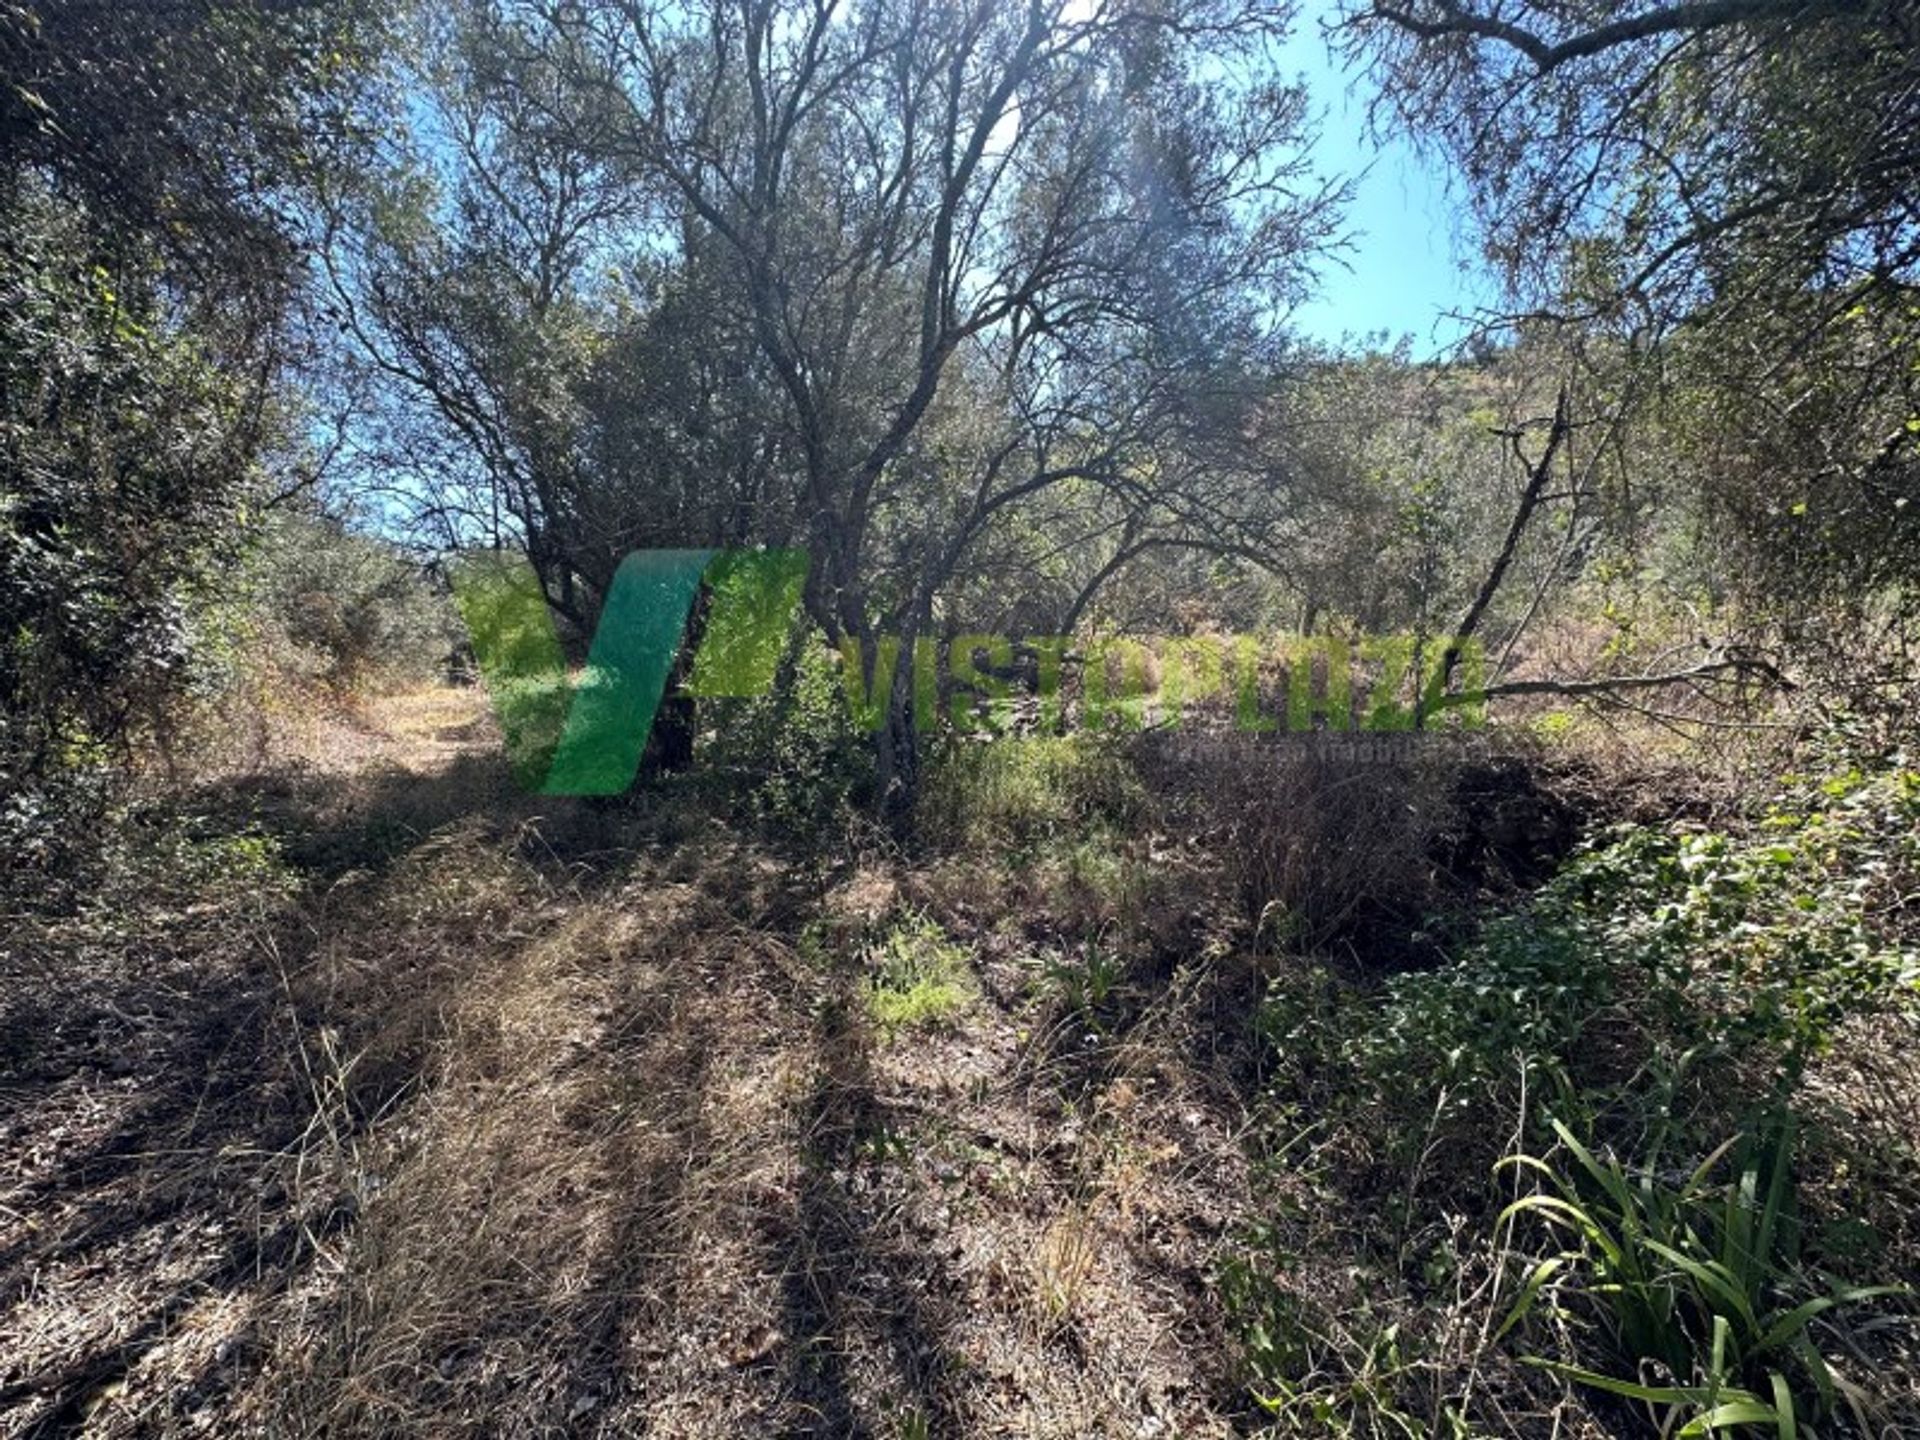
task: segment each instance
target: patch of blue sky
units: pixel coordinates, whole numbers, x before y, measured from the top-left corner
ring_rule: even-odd
[[[1310,0],[1302,7],[1293,33],[1277,54],[1281,70],[1302,77],[1319,125],[1310,160],[1320,175],[1350,179],[1354,191],[1344,218],[1345,249],[1320,263],[1317,293],[1292,313],[1293,326],[1310,339],[1332,344],[1367,341],[1368,337],[1408,338],[1418,359],[1445,353],[1473,330],[1473,315],[1499,302],[1499,281],[1478,253],[1457,181],[1452,185],[1442,160],[1419,153],[1404,139],[1377,143],[1368,133],[1367,112],[1372,83],[1329,52],[1320,23],[1334,12],[1327,0]]]

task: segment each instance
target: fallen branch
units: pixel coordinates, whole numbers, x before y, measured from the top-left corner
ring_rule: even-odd
[[[1623,692],[1695,683],[1705,680],[1730,680],[1737,677],[1757,678],[1773,688],[1791,691],[1798,688],[1771,663],[1756,657],[1734,657],[1710,661],[1684,670],[1649,674],[1564,680],[1544,679],[1506,681],[1486,686],[1474,691],[1471,699],[1488,699],[1514,695],[1542,694],[1575,697],[1592,696],[1607,697]]]

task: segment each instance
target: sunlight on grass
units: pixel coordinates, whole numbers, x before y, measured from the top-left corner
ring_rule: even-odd
[[[870,962],[876,967],[869,981],[869,1008],[876,1023],[889,1035],[905,1030],[949,1023],[975,999],[976,990],[965,948],[948,938],[938,924],[925,916],[911,915],[897,922],[874,948]]]

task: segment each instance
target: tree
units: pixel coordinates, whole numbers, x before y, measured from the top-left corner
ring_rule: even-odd
[[[501,477],[529,551],[556,539],[554,595],[582,565],[579,537],[563,534],[579,495],[607,498],[613,477],[566,433],[612,441],[620,430],[576,410],[584,377],[613,352],[600,337],[559,344],[556,317],[593,314],[583,333],[606,338],[612,317],[656,339],[675,296],[699,294],[709,308],[660,351],[627,348],[627,380],[598,382],[601,397],[636,384],[668,403],[674,430],[689,437],[700,388],[636,376],[641,364],[709,366],[753,398],[722,425],[725,482],[673,474],[698,455],[682,452],[601,511],[603,529],[673,484],[711,484],[746,521],[728,539],[800,540],[814,555],[806,607],[832,642],[858,648],[867,681],[882,676],[887,718],[878,740],[884,792],[897,804],[913,792],[912,653],[965,559],[999,519],[1070,483],[1125,499],[1195,469],[1164,463],[1200,432],[1230,437],[1237,422],[1220,414],[1271,345],[1274,320],[1329,226],[1331,196],[1302,188],[1302,97],[1270,76],[1263,51],[1284,18],[1268,6],[1209,0],[1174,5],[974,0],[970,5],[711,2],[673,8],[507,0],[463,6],[462,25],[517,75],[466,129],[451,185],[415,209],[438,218],[427,249],[456,263],[435,271],[458,292],[471,264],[526,276],[544,270],[501,266],[503,225],[570,237],[571,277],[551,299],[508,277],[480,306],[529,321],[530,344],[572,376],[538,404],[512,403],[514,340],[474,353],[474,329],[417,286],[418,320],[377,263],[342,284],[379,356],[421,389]],[[594,183],[546,187],[513,157],[534,143],[558,166],[593,167]],[[618,255],[624,283],[589,281]],[[899,641],[904,661],[887,671],[882,642]],[[715,517],[687,517],[690,544]],[[540,416],[561,420],[542,451]],[[581,218],[592,203],[622,211]]]
[[[1461,166],[1490,254],[1505,268],[1519,310],[1580,331],[1594,384],[1617,397],[1611,424],[1632,430],[1644,494],[1665,487],[1714,541],[1705,565],[1751,617],[1805,633],[1810,614],[1834,615],[1841,628],[1812,627],[1829,646],[1865,607],[1915,611],[1920,566],[1920,256],[1920,12],[1896,0],[1683,0],[1626,7],[1510,0],[1380,0],[1346,9],[1333,34],[1381,83],[1376,119],[1443,151]]]
[[[0,780],[13,798],[5,822],[11,852],[32,857],[69,838],[62,783],[162,715],[186,671],[195,594],[238,542],[247,505],[262,492],[258,460],[281,426],[278,381],[300,274],[289,205],[301,178],[343,134],[320,122],[352,79],[366,11],[356,0],[295,4],[33,5],[0,3],[0,467]]]
[[[116,5],[90,1],[0,0],[0,184],[10,188],[31,175],[89,215],[99,244],[152,248],[183,292],[202,298],[218,295],[232,333],[275,324],[297,278],[294,201],[305,178],[349,149],[356,129],[350,112],[378,37],[379,8],[367,0],[176,0],[164,5]]]
[[[1672,326],[1701,311],[1772,305],[1782,293],[1813,285],[1829,292],[1910,281],[1920,249],[1912,224],[1920,126],[1920,16],[1895,0],[1715,0],[1635,7],[1506,3],[1469,7],[1442,0],[1381,1],[1345,12],[1339,32],[1349,53],[1369,60],[1381,81],[1381,117],[1446,150],[1464,169],[1492,251],[1538,299],[1556,299],[1578,268],[1613,282],[1601,293],[1641,325]]]

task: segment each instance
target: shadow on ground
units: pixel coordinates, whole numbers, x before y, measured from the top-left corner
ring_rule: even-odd
[[[202,836],[265,835],[279,862],[115,920],[98,912],[43,926],[0,972],[7,1029],[0,1106],[0,1435],[259,1433],[282,1435],[921,1436],[1226,1433],[1217,1365],[1218,1329],[1203,1282],[1207,1238],[1222,1225],[1201,1193],[1236,1183],[1212,1168],[1231,1124],[1183,1089],[1123,1033],[1099,1063],[1035,1067],[1020,982],[983,970],[977,1007],[945,1030],[888,1037],[872,1023],[858,945],[807,947],[799,938],[857,875],[803,870],[743,839],[669,789],[618,805],[516,795],[496,755],[479,745],[421,764],[376,753],[361,768],[261,776],[204,787],[181,802]]]

